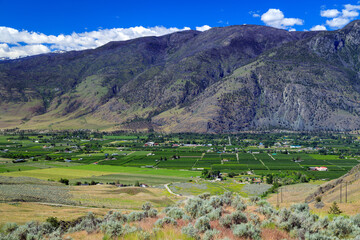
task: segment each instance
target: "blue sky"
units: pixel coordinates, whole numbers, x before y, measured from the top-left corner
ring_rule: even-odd
[[[91,0],[85,1],[68,0],[56,1],[20,1],[0,0],[0,58],[14,58],[59,50],[78,50],[96,47],[112,40],[125,40],[137,37],[153,35],[161,35],[176,31],[190,28],[193,29],[206,30],[210,27],[247,24],[267,25],[288,30],[334,30],[342,27],[351,20],[359,19],[360,5],[358,0],[349,1],[336,0],[272,1],[242,1],[228,0],[214,1],[210,0],[206,1],[187,0],[183,1],[162,1],[158,0],[146,1],[115,1],[111,0],[95,1]]]

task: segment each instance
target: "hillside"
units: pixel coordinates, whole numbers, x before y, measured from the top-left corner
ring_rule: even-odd
[[[275,129],[298,130],[358,130],[360,125],[360,83],[359,64],[360,21],[355,21],[340,30],[325,32],[291,32],[263,26],[248,25],[213,28],[205,32],[185,31],[159,37],[149,37],[120,42],[111,42],[97,49],[57,54],[47,54],[0,62],[0,128],[43,129],[60,129],[83,128],[110,130],[150,130],[169,132],[232,133],[247,130],[268,130]]]

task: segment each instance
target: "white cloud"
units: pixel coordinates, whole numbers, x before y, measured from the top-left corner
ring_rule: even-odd
[[[196,26],[196,30],[199,31],[206,31],[210,29],[211,29],[211,27],[207,25],[203,25],[205,26],[197,27]]]
[[[323,17],[330,18],[332,19],[326,20],[326,25],[327,25],[331,28],[336,29],[344,27],[347,24],[359,16],[360,6],[360,5],[356,5],[346,4],[340,13],[340,11],[336,9],[330,9],[321,11],[320,14]]]
[[[328,10],[322,10],[320,13],[321,16],[323,17],[332,18],[336,17],[340,15],[340,11],[339,11],[336,9],[330,9]]]
[[[309,30],[312,31],[326,31],[327,30],[325,26],[323,25],[317,25],[313,27]]]
[[[66,51],[75,50],[81,50],[99,47],[111,41],[122,41],[147,36],[159,36],[179,31],[190,30],[187,26],[181,29],[177,28],[167,28],[159,26],[147,28],[140,26],[138,27],[124,28],[102,29],[95,31],[79,33],[73,33],[69,35],[48,35],[41,33],[31,32],[24,30],[19,30],[7,27],[0,27],[0,58],[8,58],[12,59],[27,56],[45,53],[58,50]],[[201,32],[210,29],[210,27],[206,25],[195,28]]]
[[[290,28],[296,25],[303,25],[304,21],[302,19],[296,18],[285,18],[285,17],[282,11],[278,9],[269,9],[268,11],[261,16],[261,19],[266,25],[282,29],[289,29],[293,30],[293,28]]]
[[[341,11],[343,12],[342,13],[343,17],[349,18],[353,18],[359,16],[359,13],[356,11],[352,10],[350,11],[345,9]]]
[[[11,47],[8,44],[4,43],[0,45],[0,58],[7,58],[12,59],[25,56],[41,54],[45,53],[50,52],[49,48],[43,45],[39,44],[21,46],[17,46]]]
[[[255,12],[252,16],[256,18],[260,17],[260,15],[256,13]]]
[[[351,21],[351,19],[349,18],[341,17],[337,17],[339,18],[334,18],[330,20],[328,20],[327,19],[326,24],[332,28],[341,28],[343,27]]]

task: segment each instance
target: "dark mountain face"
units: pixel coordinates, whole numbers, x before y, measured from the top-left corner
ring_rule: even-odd
[[[123,42],[112,42],[94,50],[41,55],[16,60],[0,62],[0,127],[41,128],[50,128],[143,129],[150,129],[169,132],[237,132],[245,130],[285,129],[290,130],[351,130],[359,128],[360,100],[360,21],[354,21],[341,30],[330,32],[292,32],[261,26],[233,26],[222,28],[213,28],[205,32],[189,31],[180,32],[160,37],[146,37]]]

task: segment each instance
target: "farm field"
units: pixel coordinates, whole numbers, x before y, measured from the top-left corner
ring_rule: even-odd
[[[200,176],[203,169],[225,173],[241,173],[251,172],[257,175],[277,174],[291,172],[300,172],[313,179],[334,179],[343,175],[360,162],[360,156],[356,155],[358,138],[354,137],[353,143],[346,147],[339,143],[342,139],[333,140],[329,137],[321,140],[321,144],[330,149],[334,146],[339,148],[338,152],[319,150],[309,147],[304,150],[292,149],[287,146],[262,148],[257,146],[261,140],[255,135],[250,135],[244,138],[232,137],[233,146],[225,146],[228,141],[227,137],[216,136],[208,139],[201,135],[177,136],[123,135],[94,134],[80,131],[75,133],[40,134],[4,135],[0,136],[0,174],[7,176],[26,176],[49,180],[69,179],[73,185],[78,181],[94,181],[103,182],[118,181],[128,185],[138,177],[141,182],[146,181],[147,175],[153,175],[148,179],[147,184],[161,184],[165,182],[183,182],[189,179]],[[314,145],[315,137],[303,140],[298,136],[285,137],[278,134],[278,141],[295,141],[291,138],[298,138],[297,143]],[[320,166],[327,167],[328,171],[324,172],[308,171],[309,167],[318,167]],[[14,159],[23,159],[27,162],[12,163]]]

